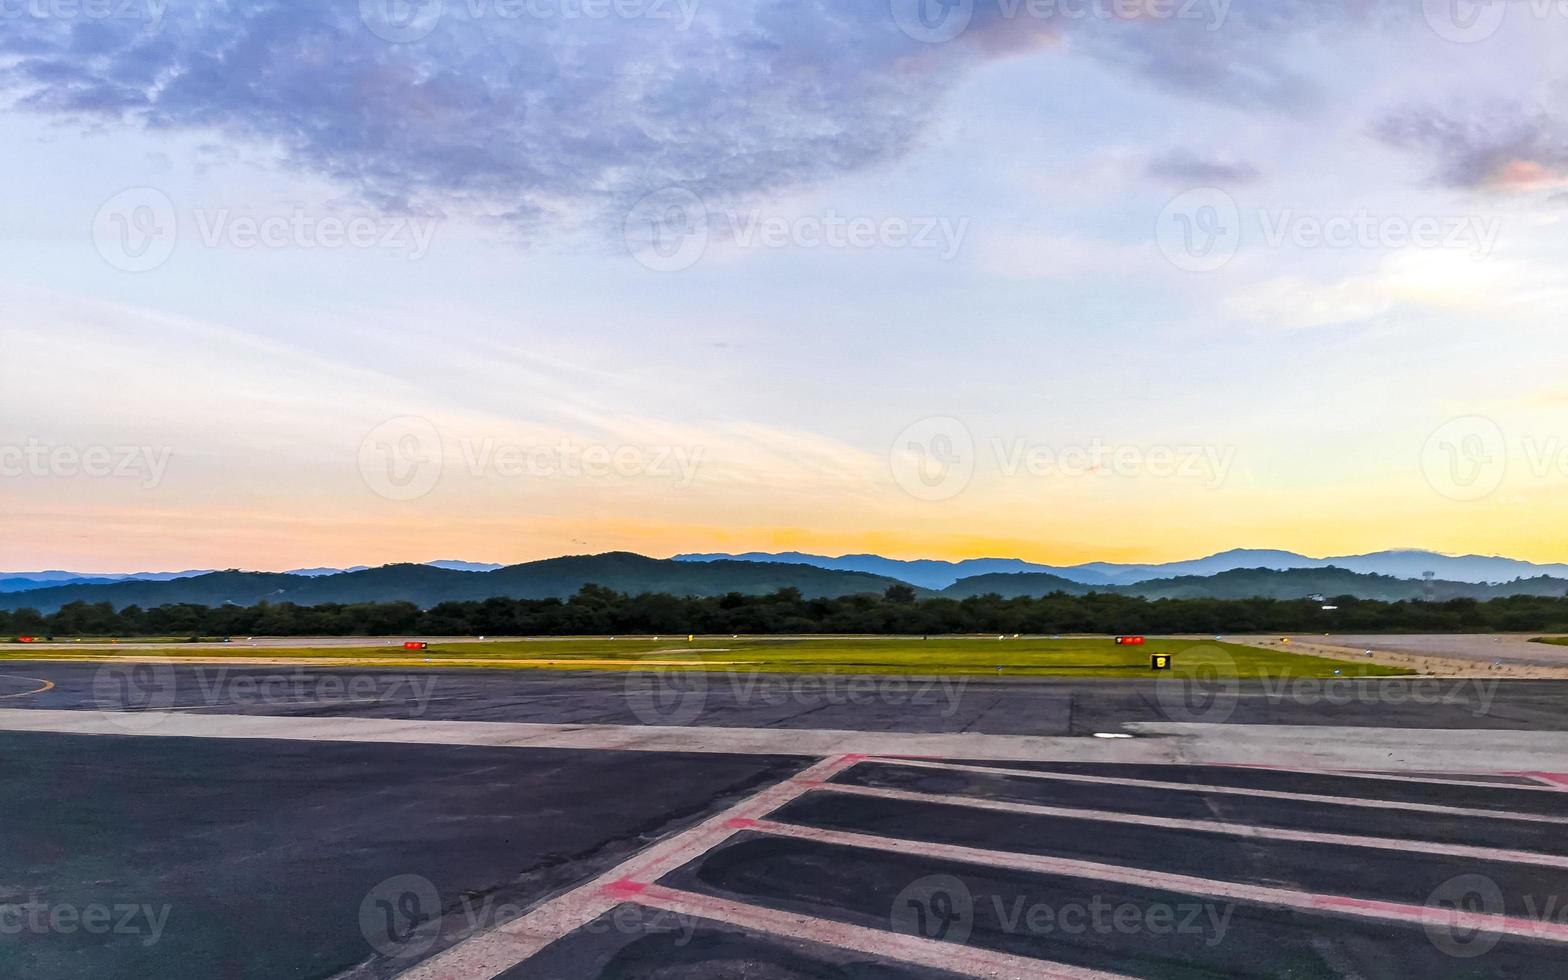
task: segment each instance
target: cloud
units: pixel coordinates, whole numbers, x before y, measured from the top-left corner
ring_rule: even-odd
[[[1470,111],[1428,108],[1408,109],[1385,116],[1375,125],[1375,134],[1394,147],[1426,153],[1435,160],[1439,180],[1453,187],[1507,191],[1524,191],[1568,185],[1568,124],[1542,109],[1526,109],[1515,106],[1494,106]]]
[[[440,12],[412,41],[391,44],[387,25],[371,15],[394,0],[255,0],[170,6],[147,0],[126,9],[162,10],[159,19],[13,18],[0,35],[0,92],[24,110],[105,125],[204,133],[275,149],[292,166],[339,181],[366,200],[389,210],[457,211],[503,221],[522,230],[617,224],[638,197],[673,185],[689,189],[718,206],[894,161],[917,147],[947,90],[986,62],[1051,45],[1124,68],[1162,89],[1259,110],[1298,109],[1316,99],[1313,83],[1289,65],[1284,35],[1320,29],[1326,7],[1317,3],[1207,2],[1149,7],[1208,14],[1197,18],[1037,15],[1028,4],[979,2],[971,27],[950,44],[925,44],[903,32],[885,0],[847,4],[834,0],[638,0],[613,5],[640,16],[566,16],[581,5],[554,0],[448,0],[435,8],[398,0],[407,10]]]
[[[1150,176],[1185,186],[1208,185],[1232,185],[1252,183],[1259,178],[1258,171],[1248,163],[1201,158],[1184,148],[1179,148],[1149,161],[1145,172]]]

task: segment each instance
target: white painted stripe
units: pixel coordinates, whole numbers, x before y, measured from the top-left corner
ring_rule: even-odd
[[[750,829],[760,833],[941,860],[1116,883],[1263,905],[1356,916],[1460,930],[1469,930],[1568,943],[1568,925],[1544,919],[1538,921],[1263,886],[1077,860],[904,840],[761,820]]]
[[[1526,814],[1503,811],[1352,797],[1342,797],[1218,785],[1181,783],[1130,778],[1097,776],[1071,773],[1013,769],[878,756],[874,761],[912,767],[1090,784],[1160,789],[1173,791],[1244,796],[1422,812],[1468,817],[1562,824],[1564,816]]]
[[[1479,773],[1454,773],[1450,776],[1412,775],[1315,768],[1248,766],[1231,766],[1233,768],[1288,772],[1367,780],[1425,784],[1436,786],[1457,786],[1490,789],[1514,789],[1530,791],[1540,791],[1550,788],[1539,783],[1502,783],[1463,778],[1468,775],[1483,775]],[[1509,773],[1498,773],[1494,775],[1535,777],[1529,774]]]
[[[628,881],[647,883],[707,852],[737,832],[736,821],[751,822],[810,790],[814,785],[860,760],[856,755],[821,761],[791,778],[768,787],[698,825],[647,848],[615,868],[511,921],[469,938],[400,974],[401,980],[487,980],[502,973],[628,899],[618,887]]]
[[[1308,831],[1111,811],[1072,808],[1004,801],[954,794],[933,794],[834,782],[822,785],[820,791],[915,802],[960,806],[969,808],[1193,831],[1209,832],[1262,840],[1280,840],[1405,851],[1412,849],[1413,838],[1393,839]],[[1540,865],[1568,870],[1568,856],[1422,841],[1418,841],[1422,856],[1437,854],[1476,859]]]
[[[1023,977],[1047,980],[1127,980],[1123,975],[1077,967],[820,918],[758,907],[723,899],[651,885],[628,899],[642,905],[723,922],[751,931],[763,932],[796,940],[824,944],[956,974],[978,978]]]

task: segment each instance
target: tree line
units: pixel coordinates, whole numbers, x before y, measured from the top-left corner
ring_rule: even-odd
[[[405,601],[301,606],[287,603],[211,607],[191,604],[115,608],[109,603],[74,602],[47,616],[29,608],[0,612],[0,637],[269,636],[523,635],[716,634],[809,634],[1124,633],[1419,632],[1568,631],[1568,598],[1515,596],[1484,601],[1462,598],[1439,602],[1366,600],[1345,595],[1328,601],[1267,599],[1158,599],[1102,593],[1005,598],[994,594],[963,598],[919,598],[909,586],[893,585],[885,593],[808,599],[795,587],[764,595],[731,594],[715,597],[685,597],[652,593],[629,595],[589,584],[568,599],[490,599],[441,603],[425,610]]]

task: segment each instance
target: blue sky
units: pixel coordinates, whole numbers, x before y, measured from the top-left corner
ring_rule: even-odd
[[[1568,420],[1561,323],[1568,137],[1560,56],[1568,22],[1555,8],[1521,3],[971,3],[824,3],[484,0],[112,5],[27,0],[0,16],[0,178],[10,190],[0,245],[6,375],[0,469],[5,567],[281,567],[454,557],[504,561],[621,547],[650,553],[787,548],[942,557],[1005,554],[1046,560],[1173,559],[1234,546],[1281,546],[1319,555],[1412,545],[1562,561]]]

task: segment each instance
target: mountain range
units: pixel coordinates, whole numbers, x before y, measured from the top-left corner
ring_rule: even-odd
[[[937,589],[919,582],[934,580],[933,563],[884,563],[915,567],[914,574],[886,575],[860,569],[826,568],[803,561],[757,561],[719,557],[656,559],[628,553],[564,557],[507,566],[447,561],[343,570],[307,569],[284,573],[233,570],[130,577],[104,582],[83,575],[0,595],[0,609],[32,608],[48,614],[71,602],[107,602],[117,608],[185,603],[209,606],[288,602],[300,605],[405,601],[427,608],[441,602],[502,597],[530,599],[567,598],[589,583],[630,594],[659,593],[688,596],[719,596],[729,593],[764,594],[791,587],[810,598],[880,593],[895,585],[911,585],[918,596],[960,599],[994,593],[1006,597],[1098,592],[1150,598],[1279,599],[1350,596],[1378,600],[1471,598],[1486,599],[1516,594],[1558,597],[1568,594],[1568,577],[1535,575],[1498,583],[1443,579],[1425,580],[1318,565],[1303,568],[1223,567],[1218,571],[1144,578],[1120,584],[1076,580],[1060,572],[995,570],[1035,566],[998,559],[953,564],[970,573]],[[1241,559],[1229,552],[1212,566],[1187,561],[1138,569],[1220,567]],[[1143,576],[1131,566],[1101,565],[1088,574]]]
[[[992,573],[1047,573],[1075,583],[1091,585],[1123,585],[1178,576],[1205,576],[1242,569],[1284,570],[1333,567],[1361,573],[1419,580],[1429,571],[1439,580],[1473,583],[1504,583],[1515,579],[1541,576],[1568,577],[1568,564],[1539,564],[1504,557],[1472,555],[1454,556],[1419,550],[1392,550],[1360,555],[1313,558],[1289,551],[1260,549],[1235,549],[1196,559],[1155,564],[1129,564],[1097,562],[1066,566],[1043,565],[1016,559],[982,558],[953,562],[934,560],[897,560],[875,555],[825,556],[801,553],[687,554],[674,556],[677,561],[735,560],[805,564],[822,568],[864,572],[896,578],[929,589],[944,589],[965,578]]]

